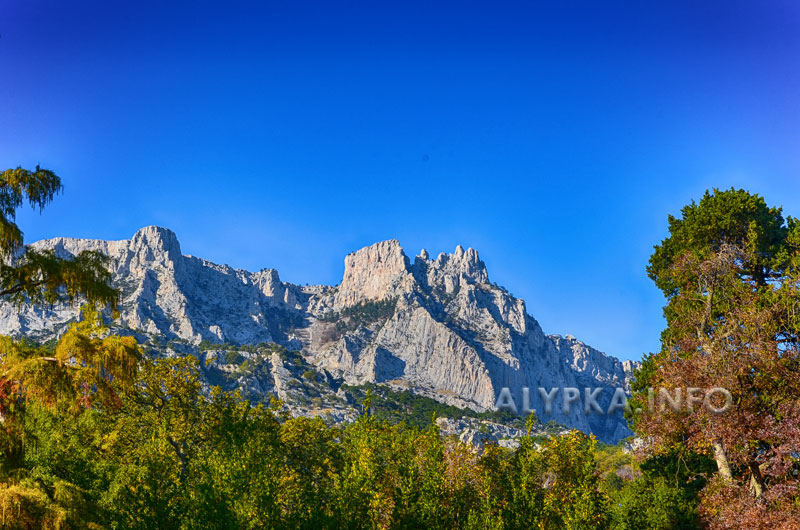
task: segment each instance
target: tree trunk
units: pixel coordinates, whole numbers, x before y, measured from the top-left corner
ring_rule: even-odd
[[[714,456],[720,476],[727,482],[732,482],[732,474],[726,453],[721,441],[715,439],[712,443],[714,452]]]
[[[765,488],[764,478],[761,473],[759,464],[753,460],[748,466],[750,471],[750,489],[752,493],[757,499],[761,497]]]
[[[708,286],[707,288],[708,294],[706,298],[704,311],[702,319],[697,328],[697,338],[702,341],[706,336],[706,329],[711,319],[713,306],[714,290],[713,286]]]

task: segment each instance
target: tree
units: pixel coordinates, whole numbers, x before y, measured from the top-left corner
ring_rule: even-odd
[[[88,524],[93,517],[87,516],[87,491],[55,475],[34,478],[28,452],[38,433],[27,431],[28,419],[47,416],[48,411],[71,417],[90,407],[97,409],[118,406],[119,392],[130,385],[135,375],[140,352],[134,338],[109,336],[97,308],[111,307],[115,311],[118,294],[109,284],[110,274],[107,268],[107,258],[96,252],[84,252],[70,259],[57,256],[53,251],[41,251],[23,245],[23,233],[15,222],[16,210],[26,202],[35,208],[43,209],[62,188],[60,179],[53,172],[38,167],[33,171],[17,168],[0,172],[0,300],[50,305],[60,301],[85,302],[82,322],[71,325],[53,350],[21,340],[0,337],[0,453],[2,457],[0,469],[0,525],[13,528],[57,528],[78,523]]]
[[[780,209],[768,207],[762,198],[740,190],[716,191],[683,209],[683,219],[670,218],[670,236],[656,248],[647,271],[668,298],[665,311],[668,327],[662,335],[662,351],[647,358],[637,377],[638,403],[645,403],[643,393],[648,386],[682,390],[722,387],[732,394],[732,407],[726,414],[717,414],[700,405],[675,412],[657,409],[636,419],[635,428],[650,441],[650,454],[686,449],[715,457],[719,476],[703,492],[704,513],[718,528],[765,527],[772,513],[784,511],[782,524],[800,521],[797,507],[796,456],[800,450],[798,431],[800,423],[800,321],[797,316],[800,302],[800,245],[800,229],[795,219],[784,219]]]
[[[562,528],[572,530],[585,530],[606,528],[608,518],[606,502],[599,490],[599,484],[594,457],[596,442],[593,436],[588,436],[578,431],[573,431],[565,435],[552,438],[543,450],[544,466],[552,481],[547,485],[544,500],[545,528]]]
[[[646,475],[628,483],[617,493],[613,496],[612,509],[612,530],[693,530],[699,527],[697,509],[692,499],[687,497],[685,491],[667,478]]]
[[[37,304],[51,304],[61,301],[85,301],[81,323],[72,325],[60,340],[54,352],[28,343],[5,338],[0,343],[0,412],[6,417],[20,409],[19,405],[26,399],[35,399],[50,405],[68,400],[90,407],[95,399],[105,400],[106,405],[115,398],[114,386],[129,384],[133,377],[140,353],[134,338],[107,336],[108,332],[97,308],[110,307],[115,310],[119,293],[109,284],[110,274],[107,268],[107,258],[98,252],[86,251],[72,258],[59,257],[52,251],[40,251],[23,245],[23,235],[15,220],[17,209],[26,202],[35,208],[43,209],[62,188],[61,179],[51,171],[38,167],[33,171],[18,168],[5,170],[0,175],[0,299]]]
[[[109,284],[110,274],[106,267],[108,258],[97,252],[85,251],[71,259],[61,258],[51,251],[39,251],[23,245],[23,233],[15,222],[16,212],[26,201],[33,208],[43,209],[62,189],[61,179],[52,172],[37,166],[34,171],[19,168],[4,170],[0,176],[0,260],[0,297],[20,302],[27,300],[36,303],[52,304],[66,299],[71,302],[84,297],[88,303],[116,307],[118,294]]]

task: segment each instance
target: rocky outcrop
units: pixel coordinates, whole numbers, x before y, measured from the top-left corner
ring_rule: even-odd
[[[531,403],[542,421],[552,420],[595,434],[603,441],[613,441],[630,434],[621,413],[613,415],[587,414],[578,403],[566,414],[557,396],[552,415],[546,416],[537,388],[603,387],[599,402],[606,407],[616,386],[627,388],[634,365],[604,354],[571,337],[546,336],[536,320],[526,312],[525,302],[490,282],[488,273],[476,250],[457,247],[453,254],[441,254],[432,260],[425,249],[411,262],[396,239],[377,243],[346,256],[343,280],[338,286],[301,287],[281,281],[277,271],[268,269],[253,273],[182,254],[176,235],[165,228],[145,227],[127,241],[106,241],[62,238],[40,241],[33,246],[69,256],[84,250],[97,250],[110,256],[113,279],[121,291],[120,326],[198,345],[201,341],[244,344],[274,342],[302,352],[303,360],[334,379],[353,384],[369,382],[402,385],[443,402],[477,410],[492,409],[502,388],[507,387],[521,408],[523,387],[530,388]],[[77,314],[75,307],[36,308],[0,304],[0,333],[45,338],[58,334]],[[282,374],[276,358],[271,360],[274,374]],[[279,378],[269,388],[282,392]]]
[[[486,444],[494,444],[513,449],[518,447],[520,438],[529,434],[533,436],[552,434],[538,426],[528,433],[522,430],[486,420],[479,420],[472,418],[463,418],[455,419],[443,417],[436,420],[440,433],[446,436],[451,435],[456,437],[462,442],[471,446],[478,452],[482,452]]]
[[[388,240],[369,246],[345,257],[345,269],[342,281],[334,298],[334,308],[338,309],[354,305],[365,301],[385,299],[413,288],[413,279],[410,274],[408,260],[397,240]]]

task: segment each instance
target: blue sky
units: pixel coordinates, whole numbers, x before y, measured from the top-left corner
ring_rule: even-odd
[[[0,7],[0,167],[41,165],[56,171],[65,183],[65,193],[41,214],[25,211],[18,218],[29,241],[58,235],[122,239],[149,223],[170,227],[177,233],[185,252],[250,270],[274,266],[286,281],[338,284],[346,253],[379,240],[397,237],[411,257],[424,247],[433,255],[460,245],[477,247],[493,279],[524,299],[547,333],[572,333],[600,349],[627,359],[658,348],[663,299],[644,273],[652,247],[666,235],[666,217],[710,187],[744,187],[800,216],[800,4],[793,2],[664,2],[442,3],[357,4],[350,2],[147,2],[5,0]]]

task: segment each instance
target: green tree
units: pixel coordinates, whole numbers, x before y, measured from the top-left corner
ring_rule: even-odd
[[[740,189],[706,191],[699,203],[692,202],[681,210],[681,217],[668,216],[669,236],[656,246],[647,268],[648,275],[664,293],[668,300],[672,300],[694,278],[675,276],[674,265],[687,256],[702,260],[719,251],[726,244],[745,248],[749,251],[741,268],[742,277],[751,279],[758,285],[763,285],[767,280],[779,277],[786,263],[786,239],[789,231],[781,208],[768,206],[762,197]]]
[[[685,491],[674,483],[663,477],[653,477],[648,475],[629,482],[618,492],[612,496],[611,516],[612,520],[611,529],[616,530],[693,530],[700,526],[696,503],[692,499],[687,497]]]
[[[599,490],[599,481],[594,456],[596,440],[578,431],[572,431],[570,434],[552,438],[543,450],[543,463],[548,475],[548,483],[544,499],[544,528],[562,528],[572,530],[584,530],[604,528],[608,522],[606,501]]]

